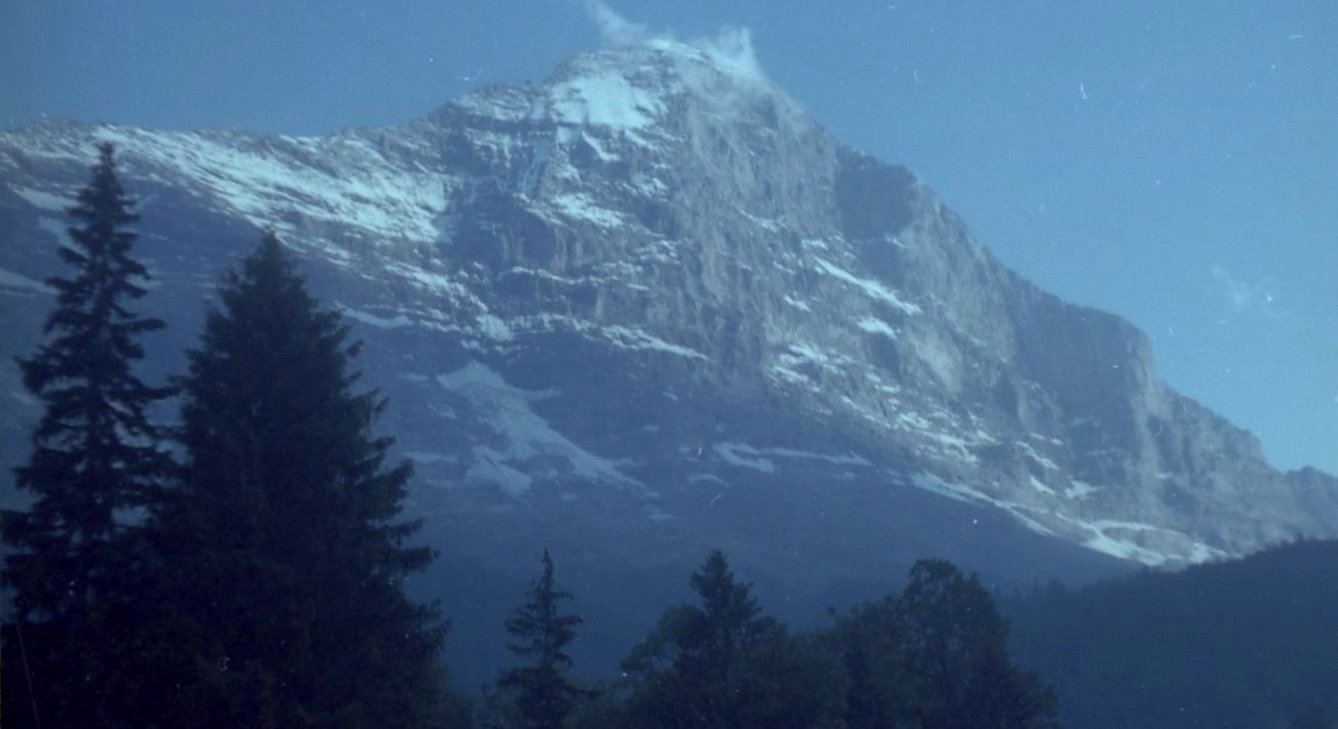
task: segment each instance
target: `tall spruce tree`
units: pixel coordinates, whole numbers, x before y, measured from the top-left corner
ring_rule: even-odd
[[[45,404],[44,414],[32,435],[33,450],[27,465],[16,469],[17,486],[35,497],[28,511],[4,513],[4,540],[13,550],[6,561],[5,582],[13,597],[20,632],[27,626],[24,661],[49,725],[76,725],[105,717],[113,697],[117,639],[123,637],[110,616],[124,614],[129,598],[124,580],[137,559],[134,521],[126,512],[147,504],[171,470],[171,459],[159,446],[159,431],[146,414],[153,404],[171,395],[170,388],[150,387],[133,373],[132,364],[145,356],[139,337],[164,326],[161,320],[136,314],[127,304],[144,296],[148,270],[130,255],[136,235],[125,228],[139,219],[117,177],[113,145],[101,144],[90,182],[78,192],[76,204],[67,210],[77,223],[68,228],[70,244],[59,247],[60,258],[76,270],[71,277],[51,277],[46,282],[57,294],[56,305],[45,323],[46,340],[31,358],[19,359],[25,387]]]
[[[532,660],[532,664],[508,670],[498,682],[501,688],[517,691],[517,707],[526,729],[559,729],[579,698],[588,693],[571,682],[566,673],[572,662],[565,649],[575,637],[575,628],[583,622],[578,616],[561,614],[559,602],[570,599],[572,595],[557,588],[554,578],[554,565],[546,547],[542,557],[542,573],[527,590],[528,601],[516,609],[514,615],[506,621],[506,629],[518,641],[507,646],[513,654]]]
[[[175,722],[188,726],[363,727],[415,727],[427,725],[443,631],[435,607],[416,605],[403,594],[402,578],[431,562],[430,549],[405,546],[420,523],[398,520],[411,469],[407,463],[388,467],[385,462],[391,439],[374,437],[369,428],[386,403],[374,392],[356,392],[350,361],[359,351],[337,313],[320,309],[274,235],[270,233],[227,279],[220,293],[221,306],[208,315],[199,349],[189,352],[189,374],[180,381],[184,396],[180,441],[186,456],[181,485],[158,509],[154,529],[170,576],[172,612],[197,628],[191,648],[199,669],[186,683]]]

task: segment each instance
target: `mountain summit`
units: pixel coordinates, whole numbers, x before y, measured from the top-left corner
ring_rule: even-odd
[[[493,573],[523,564],[545,543],[562,550],[574,575],[677,573],[717,545],[788,590],[819,592],[837,581],[895,574],[916,555],[937,554],[1017,580],[1098,571],[1123,563],[1175,565],[1240,554],[1301,534],[1338,537],[1338,480],[1314,470],[1279,474],[1264,461],[1256,439],[1159,381],[1147,337],[1119,317],[1060,301],[1001,265],[929,188],[909,172],[840,145],[760,73],[742,36],[711,45],[655,40],[575,57],[542,84],[487,87],[406,125],[308,137],[146,130],[114,125],[50,122],[0,134],[0,280],[3,387],[21,393],[12,356],[32,351],[51,298],[39,280],[61,269],[55,253],[67,206],[99,141],[117,144],[127,188],[141,200],[141,252],[160,283],[146,304],[170,326],[156,346],[158,370],[176,372],[222,271],[269,226],[299,254],[314,291],[354,321],[366,345],[362,366],[392,402],[387,424],[419,471],[415,501],[449,559]],[[15,393],[3,421],[3,470],[17,463],[37,406]]]

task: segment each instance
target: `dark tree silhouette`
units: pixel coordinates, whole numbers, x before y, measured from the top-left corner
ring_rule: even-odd
[[[918,561],[910,571],[910,579],[901,596],[865,603],[836,616],[836,626],[826,636],[839,650],[849,681],[844,725],[850,729],[955,728],[1039,729],[1057,726],[1053,693],[1033,675],[1017,668],[1006,651],[1007,628],[990,596],[974,577],[967,577],[948,561],[932,559]]]
[[[943,559],[919,560],[910,571],[910,580],[892,613],[904,641],[906,662],[916,696],[913,713],[923,726],[966,729],[978,727],[1014,728],[1056,726],[1056,704],[1052,693],[1036,677],[1015,667],[1007,651],[1007,627],[988,592],[975,578],[963,575],[953,564]]]
[[[355,392],[349,364],[358,351],[337,313],[319,309],[274,234],[268,234],[222,286],[220,308],[209,313],[199,348],[189,353],[189,374],[181,380],[184,402],[179,438],[186,455],[181,484],[157,510],[155,535],[166,567],[171,613],[195,628],[189,648],[198,667],[183,695],[180,723],[195,726],[423,727],[424,707],[437,679],[436,658],[444,631],[434,608],[411,603],[402,592],[403,577],[429,564],[431,551],[404,545],[419,523],[398,521],[410,465],[385,466],[390,439],[373,437],[369,429],[385,402],[374,392]]]
[[[834,654],[815,642],[791,637],[780,624],[762,614],[748,584],[737,581],[722,551],[712,551],[689,582],[701,600],[701,607],[686,605],[668,609],[651,635],[636,647],[623,664],[631,690],[628,712],[632,725],[640,727],[772,727],[777,728],[835,726],[844,702],[844,676]]]
[[[837,623],[827,636],[841,656],[848,682],[848,695],[844,720],[849,729],[880,729],[903,726],[911,721],[915,699],[914,685],[908,664],[907,642],[895,616],[896,599],[888,598],[859,605],[844,614],[833,613]]]
[[[769,618],[760,618],[761,610],[751,593],[751,585],[737,582],[721,550],[712,550],[698,572],[691,576],[690,585],[702,600],[702,621],[698,644],[690,646],[689,655],[700,663],[710,676],[727,683],[730,678],[730,669],[738,653],[775,625]]]
[[[132,364],[144,356],[140,336],[163,327],[163,321],[135,314],[127,304],[144,296],[148,271],[130,255],[136,235],[125,228],[139,219],[118,179],[112,144],[101,144],[90,182],[77,193],[77,203],[67,211],[77,222],[67,230],[72,244],[59,247],[60,258],[75,269],[74,276],[47,278],[58,298],[45,324],[46,340],[31,358],[19,360],[25,387],[44,403],[45,411],[32,436],[33,451],[27,464],[15,470],[17,487],[35,497],[29,511],[4,513],[4,540],[12,549],[4,575],[17,615],[16,634],[28,629],[21,656],[7,651],[6,659],[23,661],[38,693],[57,700],[36,702],[47,709],[47,724],[79,725],[94,719],[105,720],[118,691],[113,684],[120,634],[111,621],[128,603],[123,578],[134,571],[137,554],[134,521],[127,512],[148,503],[172,470],[168,454],[159,448],[159,429],[150,421],[146,410],[171,394],[170,388],[146,386],[132,371]]]
[[[723,553],[714,549],[690,579],[690,584],[701,600],[701,606],[679,606],[665,611],[656,630],[636,648],[624,663],[624,670],[633,675],[649,676],[659,670],[671,668],[683,678],[712,684],[725,685],[730,681],[731,671],[740,652],[760,641],[766,634],[777,627],[772,619],[762,616],[749,584],[737,581]]]
[[[554,580],[554,565],[546,548],[542,557],[542,573],[527,590],[528,599],[506,622],[506,629],[518,642],[508,645],[512,654],[532,660],[532,664],[508,670],[498,682],[501,688],[514,690],[517,694],[516,701],[524,726],[530,729],[558,729],[579,698],[588,694],[571,682],[566,673],[573,662],[564,650],[575,637],[575,628],[583,622],[578,616],[561,614],[559,602],[572,598],[570,594],[558,589]]]

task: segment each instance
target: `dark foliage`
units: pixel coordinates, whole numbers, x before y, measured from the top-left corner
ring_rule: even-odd
[[[848,686],[845,719],[849,729],[878,729],[905,726],[910,722],[915,701],[915,694],[904,637],[895,616],[896,600],[888,599],[862,604],[837,617],[835,626],[827,633],[827,639],[836,647],[846,672]]]
[[[701,599],[701,607],[685,605],[666,610],[653,634],[635,648],[623,665],[631,692],[627,708],[627,722],[634,727],[812,727],[837,726],[844,693],[844,679],[834,655],[812,639],[791,637],[781,625],[763,615],[747,584],[736,581],[722,552],[713,550],[689,582]]]
[[[403,594],[402,579],[431,561],[430,550],[404,546],[419,524],[397,521],[410,472],[408,464],[385,466],[389,439],[370,436],[370,425],[385,405],[375,392],[353,392],[357,377],[347,370],[357,350],[336,313],[320,310],[274,236],[269,233],[221,288],[221,307],[208,315],[200,347],[189,353],[189,374],[181,380],[184,402],[179,440],[187,456],[180,484],[157,508],[152,529],[164,579],[162,625],[173,625],[191,660],[166,680],[178,682],[172,720],[176,726],[321,727],[416,727],[429,725],[426,714],[450,704],[439,695],[441,679],[436,662],[443,630],[434,608],[413,604]]]
[[[564,724],[567,729],[615,729],[628,726],[625,697],[616,688],[601,684],[595,684],[587,697],[576,705]]]
[[[1306,707],[1287,725],[1287,729],[1338,729],[1337,725],[1323,708],[1312,705]]]
[[[899,598],[867,603],[838,618],[829,638],[838,645],[851,683],[845,718],[850,729],[883,727],[1006,728],[1056,727],[1054,696],[1036,677],[1015,667],[1006,649],[1007,627],[989,595],[974,577],[963,576],[951,563],[941,560],[921,560],[911,569],[909,582]]]
[[[147,387],[129,372],[143,354],[136,338],[163,325],[131,313],[123,304],[144,294],[145,268],[130,258],[132,205],[116,181],[111,147],[107,146],[72,214],[84,224],[70,229],[75,245],[60,250],[78,275],[49,280],[60,296],[46,327],[50,340],[23,366],[25,385],[48,406],[18,484],[36,496],[31,512],[5,515],[5,540],[16,549],[6,568],[20,621],[4,631],[7,725],[87,726],[419,728],[468,725],[471,710],[451,692],[438,655],[445,630],[435,608],[408,601],[402,581],[432,560],[431,551],[406,544],[420,524],[399,520],[410,467],[385,463],[390,441],[370,432],[385,403],[375,392],[358,392],[349,366],[359,351],[337,314],[321,309],[271,233],[226,280],[182,379],[182,423],[176,434],[185,462],[174,468],[144,411],[172,389]],[[525,729],[602,726],[803,729],[830,727],[1043,727],[1052,725],[1053,701],[1036,679],[1015,669],[1005,650],[1006,629],[985,590],[944,561],[918,562],[902,597],[856,607],[822,635],[795,635],[766,615],[717,549],[689,579],[701,603],[671,608],[624,663],[624,679],[607,692],[585,691],[570,679],[569,646],[582,619],[563,613],[552,560],[545,549],[541,573],[507,624],[513,653],[529,661],[500,677],[494,719]],[[1297,717],[1298,726],[1322,726],[1314,712]]]
[[[46,283],[57,292],[57,302],[45,325],[46,340],[30,359],[19,359],[25,387],[45,404],[44,414],[32,436],[33,451],[27,465],[16,469],[16,485],[36,497],[29,511],[4,513],[4,542],[15,550],[8,558],[4,576],[19,622],[6,637],[4,659],[24,667],[23,682],[5,693],[8,718],[31,715],[35,707],[47,725],[116,725],[122,694],[119,682],[125,652],[133,646],[124,628],[135,620],[125,578],[142,570],[133,511],[151,501],[172,469],[168,454],[159,448],[159,430],[148,418],[147,409],[170,394],[170,388],[150,387],[132,373],[132,364],[144,356],[140,335],[162,328],[163,321],[137,315],[126,306],[144,295],[149,272],[130,255],[136,235],[125,228],[138,220],[116,174],[113,146],[103,143],[89,183],[77,193],[77,204],[67,211],[78,223],[67,229],[72,243],[59,249],[61,259],[74,268],[74,276],[49,278]]]
[[[1154,729],[1190,726],[1237,727],[1284,727],[1307,704],[1334,714],[1338,710],[1338,541],[1294,543],[1235,561],[1208,564],[1173,573],[1151,572],[1074,592],[1052,587],[1012,604],[1015,654],[1055,682],[1065,724],[1093,729],[1137,726]]]
[[[506,629],[518,642],[507,646],[513,654],[530,660],[532,664],[508,670],[497,683],[501,689],[515,691],[515,702],[522,726],[528,729],[558,729],[575,706],[577,700],[588,695],[568,678],[567,671],[573,662],[564,650],[575,637],[575,628],[582,623],[581,617],[560,614],[560,602],[571,598],[570,594],[558,589],[554,579],[554,565],[546,548],[542,557],[542,573],[531,585],[527,593],[528,599],[506,623]]]
[[[226,280],[184,377],[180,467],[174,467],[147,412],[174,389],[146,386],[130,370],[144,354],[138,340],[163,322],[135,315],[126,304],[145,295],[146,268],[131,258],[133,205],[117,181],[112,147],[108,144],[73,209],[72,245],[59,249],[76,274],[47,280],[58,295],[41,348],[21,365],[25,387],[46,405],[28,464],[17,470],[17,486],[34,496],[30,511],[4,513],[3,540],[12,550],[3,572],[17,615],[2,634],[5,726],[89,726],[427,729],[469,725],[472,710],[451,691],[439,655],[445,628],[435,608],[408,600],[402,582],[432,560],[431,550],[408,546],[419,522],[400,520],[410,468],[385,462],[391,442],[370,432],[385,403],[376,392],[359,392],[349,366],[359,351],[337,314],[320,309],[272,233]],[[766,615],[717,549],[689,579],[700,603],[669,608],[623,664],[624,677],[606,690],[588,691],[571,679],[568,651],[582,619],[565,613],[547,549],[540,574],[506,625],[514,654],[528,661],[499,678],[490,718],[499,727],[534,729],[625,727],[629,729],[1048,729],[1058,726],[1055,693],[1010,658],[1008,626],[981,583],[942,559],[916,562],[903,593],[837,613],[831,630],[797,636]],[[1200,726],[1333,729],[1338,683],[1338,542],[1301,542],[1242,560],[1167,574],[1152,573],[1074,592],[1053,588],[1016,600],[1014,644],[1024,661],[1057,682],[1070,725],[1087,728]]]

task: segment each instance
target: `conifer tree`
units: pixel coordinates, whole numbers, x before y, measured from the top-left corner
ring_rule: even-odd
[[[355,392],[349,365],[358,350],[336,312],[320,310],[272,232],[227,279],[220,293],[221,306],[208,315],[199,349],[189,352],[189,373],[180,382],[184,396],[180,441],[186,457],[181,484],[158,509],[154,528],[167,569],[173,612],[196,627],[193,664],[202,667],[188,682],[180,722],[189,726],[421,727],[437,675],[436,662],[443,630],[434,608],[411,603],[402,592],[402,578],[428,565],[432,552],[404,544],[420,523],[398,520],[410,473],[409,464],[385,465],[390,439],[374,437],[369,429],[385,404],[376,392]]]
[[[748,583],[737,581],[722,551],[713,550],[689,581],[701,601],[700,606],[684,605],[667,610],[650,636],[635,648],[622,665],[630,684],[629,714],[635,725],[649,727],[787,727],[784,714],[810,716],[809,726],[826,726],[826,717],[835,713],[825,702],[825,697],[812,702],[817,684],[824,684],[818,692],[826,692],[827,679],[809,682],[811,677],[792,671],[793,657],[807,652],[807,647],[793,640],[779,623],[763,615]],[[838,667],[825,656],[808,655],[814,662],[813,675],[829,676]],[[787,710],[803,704],[804,711]],[[777,697],[789,698],[788,706]]]
[[[722,551],[717,549],[709,553],[701,568],[690,578],[690,585],[701,598],[701,632],[697,643],[688,653],[712,679],[727,683],[730,679],[730,670],[738,653],[774,627],[774,621],[759,616],[762,612],[757,602],[751,595],[751,585],[737,581]]]
[[[716,684],[729,683],[731,670],[741,652],[754,645],[778,627],[775,621],[762,615],[756,599],[751,596],[751,584],[736,580],[723,552],[717,549],[711,552],[688,582],[701,599],[701,607],[685,605],[666,610],[658,627],[648,639],[634,649],[623,665],[630,674],[647,674],[663,668],[672,668],[679,673],[694,680]]]
[[[17,487],[35,497],[28,511],[4,514],[4,540],[12,549],[4,574],[22,631],[26,624],[30,638],[23,646],[38,689],[58,698],[48,710],[47,723],[79,724],[99,715],[114,690],[107,672],[118,660],[113,642],[121,635],[108,621],[128,601],[123,576],[133,571],[137,544],[128,511],[147,504],[171,470],[170,458],[159,446],[159,431],[146,413],[153,404],[171,395],[170,388],[148,386],[133,373],[132,364],[145,356],[139,337],[164,326],[161,320],[136,314],[128,305],[146,294],[147,269],[130,255],[136,235],[125,228],[139,219],[117,177],[113,145],[103,143],[89,183],[78,192],[76,204],[67,210],[77,223],[67,229],[71,243],[58,248],[61,259],[75,269],[72,277],[51,277],[46,282],[57,294],[56,306],[45,323],[46,340],[31,358],[19,360],[25,387],[43,403],[45,411],[32,436],[33,451],[27,464],[15,470]]]
[[[583,622],[578,616],[560,614],[559,603],[572,597],[556,587],[553,574],[554,568],[549,552],[545,548],[542,558],[542,573],[528,588],[528,601],[516,609],[514,615],[506,621],[506,630],[519,641],[508,646],[511,653],[531,660],[533,664],[508,670],[499,681],[500,688],[516,690],[518,708],[526,729],[558,729],[573,708],[576,700],[587,693],[573,684],[565,673],[573,663],[564,648],[575,638],[575,628]]]

